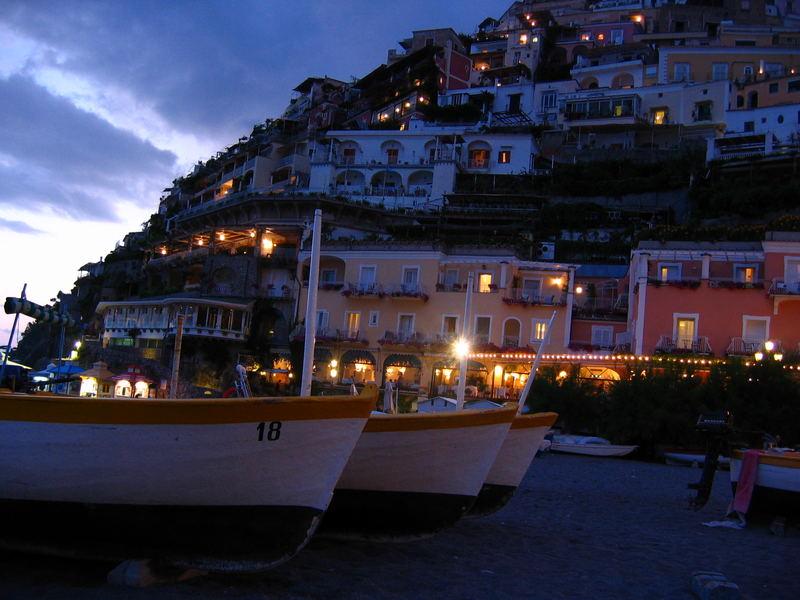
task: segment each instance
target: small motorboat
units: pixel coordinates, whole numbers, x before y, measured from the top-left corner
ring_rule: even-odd
[[[377,400],[377,387],[366,386],[360,396],[194,399],[97,398],[0,392],[0,509],[3,515],[0,547],[21,551],[110,561],[146,557],[181,567],[227,572],[250,572],[263,570],[288,560],[308,542],[328,505],[335,485]]]
[[[602,437],[577,435],[557,434],[552,437],[550,450],[557,452],[606,457],[613,456],[624,456],[630,453],[639,446],[633,445],[614,445],[608,440]]]

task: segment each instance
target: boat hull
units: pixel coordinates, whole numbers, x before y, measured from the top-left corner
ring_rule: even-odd
[[[756,482],[748,514],[752,512],[773,515],[787,515],[796,516],[800,515],[800,452],[771,453],[765,452],[760,455],[756,478]],[[738,484],[742,466],[743,455],[742,451],[733,451],[731,459],[730,479],[734,494]]]
[[[466,516],[473,518],[486,516],[500,510],[508,503],[527,472],[545,436],[557,419],[557,413],[548,412],[516,416],[476,500]]]
[[[515,406],[510,405],[495,409],[391,415],[376,415],[370,418],[336,486],[333,499],[321,527],[322,534],[334,537],[397,541],[426,537],[454,524],[463,516],[475,500],[509,429],[516,410]]]
[[[186,566],[223,571],[257,571],[279,564],[298,552],[313,533],[332,497],[332,490],[362,430],[378,393],[357,397],[203,400],[154,401],[0,396],[0,496],[5,516],[13,515],[12,526],[0,532],[5,547],[61,554],[114,558],[144,556]]]

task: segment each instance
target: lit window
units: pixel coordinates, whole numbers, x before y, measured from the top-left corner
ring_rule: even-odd
[[[589,32],[584,32],[582,33],[581,34],[581,41],[587,41],[591,40],[591,33]]]
[[[668,120],[668,113],[667,109],[654,109],[653,114],[653,124],[660,125],[666,124]]]
[[[734,277],[736,282],[745,283],[754,283],[756,280],[757,271],[755,266],[745,266],[737,265],[734,269]]]
[[[540,319],[534,319],[532,323],[532,342],[540,342],[544,340],[547,332],[547,321]]]
[[[502,164],[507,164],[511,162],[511,151],[509,150],[500,150],[498,158],[498,162]]]
[[[526,44],[528,41],[528,35],[526,34],[521,34],[519,38],[519,43],[522,44]]]
[[[603,40],[605,39],[605,35],[603,33],[599,33],[597,37],[598,40]]]
[[[681,264],[659,264],[659,278],[661,282],[675,281],[680,280],[681,274]]]
[[[481,293],[489,293],[492,288],[492,274],[488,273],[481,273],[479,276],[479,287],[478,291]]]

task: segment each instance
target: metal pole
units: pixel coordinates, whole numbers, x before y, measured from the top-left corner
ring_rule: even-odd
[[[176,398],[179,378],[180,359],[182,346],[183,327],[185,316],[182,314],[178,314],[176,322],[176,331],[175,346],[173,354],[173,361],[169,392],[169,398],[172,399]]]
[[[464,317],[464,321],[462,325],[462,332],[461,339],[462,343],[469,343],[471,330],[470,326],[471,310],[471,294],[474,282],[474,273],[469,271],[468,275],[465,304]],[[467,349],[460,358],[459,373],[459,382],[458,382],[456,398],[457,403],[456,408],[461,410],[464,405],[464,401],[466,381],[466,373],[468,368],[469,352]]]
[[[321,209],[316,209],[314,215],[311,253],[307,301],[305,317],[305,332],[303,366],[300,394],[304,396],[311,396],[311,381],[315,346],[316,324],[317,296],[318,292],[321,228],[322,213]]]

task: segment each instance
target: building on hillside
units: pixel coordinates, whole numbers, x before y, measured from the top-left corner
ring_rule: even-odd
[[[431,394],[452,393],[458,368],[452,345],[463,331],[468,273],[474,273],[469,329],[473,349],[466,381],[483,395],[517,393],[530,371],[530,362],[544,339],[549,318],[557,312],[547,352],[564,351],[569,343],[574,287],[574,265],[520,260],[513,251],[495,248],[453,248],[445,250],[437,244],[378,243],[323,244],[320,261],[320,276],[316,323],[317,361],[314,369],[318,380],[341,383],[376,381],[382,385],[387,380]],[[306,304],[307,286],[301,293],[300,307]],[[301,252],[300,261],[308,262],[308,251]]]
[[[752,355],[767,340],[773,340],[784,352],[800,351],[800,269],[800,236],[796,233],[769,232],[765,242],[641,242],[632,253],[630,267],[628,329],[631,339],[631,351],[637,355],[660,353],[691,354],[701,356]]]
[[[405,130],[353,130],[331,131],[327,135],[328,146],[315,152],[309,191],[319,193],[356,197],[367,203],[394,208],[412,208],[429,209],[441,206],[444,196],[453,192],[458,174],[502,175],[525,172],[532,168],[536,149],[534,138],[529,134],[486,132],[475,126],[434,126],[413,119]]]
[[[575,299],[573,305],[570,350],[583,353],[613,353],[626,343],[625,334],[627,327],[627,290],[625,284],[628,269],[627,265],[613,265],[588,264],[577,267],[575,274]]]

